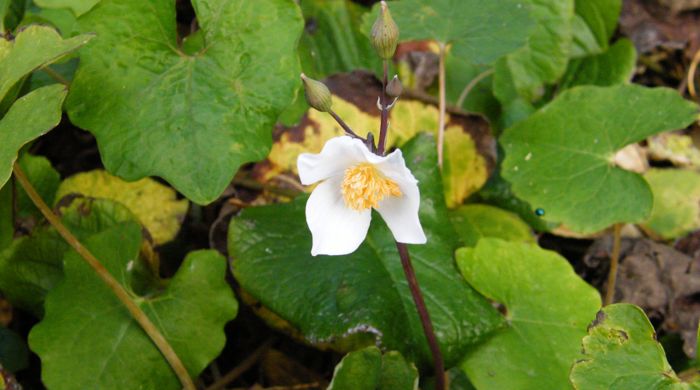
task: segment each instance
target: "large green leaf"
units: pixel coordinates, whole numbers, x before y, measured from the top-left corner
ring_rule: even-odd
[[[517,49],[525,44],[530,31],[533,27],[533,22],[529,16],[528,7],[519,0],[491,0],[487,1],[475,0],[404,0],[389,3],[390,11],[399,28],[401,41],[431,39],[451,46],[450,52],[456,56],[477,64],[486,64],[491,63],[500,57]],[[365,18],[364,29],[368,33],[379,12],[378,3]]]
[[[417,389],[418,381],[418,372],[415,366],[405,360],[401,354],[395,351],[391,351],[383,355],[377,347],[373,346],[360,350],[351,352],[342,359],[335,369],[333,378],[327,390],[412,390]]]
[[[590,328],[588,334],[583,340],[583,350],[584,358],[576,362],[571,371],[571,381],[577,390],[595,390],[599,389],[620,390],[640,389],[651,390],[677,390],[700,389],[700,383],[696,382],[692,384],[684,383],[677,377],[667,360],[663,348],[657,341],[654,329],[641,308],[629,304],[615,304],[604,307]]]
[[[28,311],[38,317],[43,316],[43,303],[47,292],[59,282],[63,276],[62,257],[69,247],[63,238],[52,228],[40,228],[33,231],[31,235],[22,237],[13,241],[11,246],[0,252],[0,290],[13,305]],[[77,238],[81,240],[121,222],[137,220],[124,206],[113,202],[102,200],[77,199],[59,210],[62,215],[62,221]]]
[[[67,92],[63,85],[57,84],[41,88],[33,91],[19,99],[12,105],[10,109],[0,121],[0,163],[0,187],[4,186],[10,177],[19,149],[26,144],[49,131],[60,122],[62,104]]]
[[[675,91],[662,88],[651,89],[635,85],[621,85],[612,87],[579,87],[566,91],[536,113],[505,131],[500,141],[507,154],[502,166],[504,178],[511,182],[514,193],[537,208],[543,208],[546,212],[545,218],[551,221],[562,222],[575,231],[585,233],[599,230],[618,222],[641,222],[649,215],[652,205],[652,194],[647,183],[641,176],[615,166],[614,154],[625,146],[642,140],[649,136],[668,130],[683,128],[697,118],[697,105],[685,100]]]
[[[245,209],[238,217],[232,219],[229,231],[229,250],[234,274],[242,287],[265,306],[297,328],[310,342],[317,343],[339,341],[359,333],[375,339],[383,348],[396,350],[423,367],[431,366],[432,359],[401,265],[392,235],[379,216],[375,214],[367,239],[355,253],[345,256],[310,256],[311,236],[305,221],[304,207],[306,199],[302,197],[291,203]],[[464,354],[470,345],[480,340],[500,324],[499,316],[486,300],[469,287],[460,276],[454,264],[453,252],[458,246],[457,236],[449,221],[436,160],[435,143],[431,136],[422,134],[405,146],[406,161],[419,181],[421,196],[420,218],[429,243],[409,247],[413,262],[447,365],[454,365]]]
[[[172,370],[156,347],[113,293],[78,254],[70,251],[64,258],[65,277],[47,296],[45,317],[31,332],[29,337],[30,347],[42,358],[42,381],[51,389],[180,389],[180,384]],[[223,325],[235,316],[237,304],[225,279],[225,259],[215,251],[197,251],[189,254],[176,274],[163,290],[148,296],[138,296],[132,291],[134,300],[160,329],[176,351],[191,375],[197,376],[213,358],[219,354],[225,343]],[[84,243],[96,256],[113,276],[127,289],[131,288],[133,262],[137,255],[142,242],[140,226],[130,221],[113,227],[89,238]]]
[[[574,0],[526,0],[524,4],[529,4],[532,11],[531,15],[538,24],[530,36],[527,45],[498,62],[494,78],[494,91],[497,98],[503,103],[507,103],[521,96],[528,100],[534,100],[541,95],[541,87],[545,84],[555,82],[564,72],[568,63],[572,38],[572,23],[574,11]]]
[[[559,88],[563,90],[569,88],[579,85],[613,86],[613,85],[629,83],[633,75],[635,69],[637,56],[636,49],[630,40],[624,38],[619,40],[613,45],[608,48],[604,53],[571,61],[566,73],[562,78]]]
[[[174,3],[169,0],[104,0],[79,19],[80,31],[94,31],[99,36],[81,52],[81,60],[67,103],[68,114],[75,124],[92,132],[96,137],[104,164],[110,172],[130,181],[151,175],[161,176],[187,197],[202,204],[215,200],[226,187],[241,164],[266,157],[271,144],[273,126],[281,111],[290,103],[299,84],[299,64],[296,47],[303,25],[298,7],[289,0],[194,0],[193,4],[203,35],[204,47],[193,54],[186,54],[178,45]]]
[[[25,76],[33,71],[59,59],[63,56],[75,50],[86,43],[91,39],[91,35],[83,35],[65,40],[52,28],[43,26],[29,26],[18,34],[13,41],[0,37],[0,100],[2,100],[10,89]]]
[[[77,17],[87,12],[97,4],[101,0],[32,0],[39,6],[45,8],[49,8],[53,9],[58,8],[69,8]]]
[[[569,370],[576,358],[580,356],[580,342],[601,304],[600,297],[597,291],[576,275],[568,261],[556,253],[529,244],[511,243],[491,238],[482,238],[474,248],[464,248],[457,251],[458,264],[468,282],[481,293],[505,306],[505,316],[508,327],[497,333],[468,354],[462,365],[476,387],[482,389],[564,389],[568,387]]]

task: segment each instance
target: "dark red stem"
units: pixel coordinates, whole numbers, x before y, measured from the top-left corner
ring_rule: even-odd
[[[440,349],[427,308],[424,301],[414,270],[412,266],[409,253],[406,244],[397,242],[396,244],[407,281],[426,337],[432,354],[434,362],[436,382],[435,390],[446,390],[444,363]]]
[[[386,139],[388,127],[388,111],[386,95],[386,89],[388,82],[388,62],[385,58],[383,61],[383,74],[382,89],[382,93],[380,101],[381,109],[381,120],[379,137],[378,144],[378,154],[384,156]]]

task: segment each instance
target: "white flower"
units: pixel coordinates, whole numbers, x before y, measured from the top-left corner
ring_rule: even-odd
[[[312,234],[313,243],[311,254],[340,255],[351,253],[357,249],[366,236],[370,224],[372,208],[376,209],[383,218],[398,242],[413,244],[422,244],[427,241],[418,217],[420,197],[417,181],[405,164],[401,151],[397,150],[384,157],[376,155],[369,151],[361,140],[345,136],[330,139],[319,154],[304,153],[300,155],[297,162],[299,174],[302,184],[307,185],[321,182],[313,191],[306,204],[306,219]]]

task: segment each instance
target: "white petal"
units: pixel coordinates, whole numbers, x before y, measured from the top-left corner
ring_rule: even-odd
[[[415,244],[424,244],[427,240],[421,225],[418,214],[420,203],[420,195],[417,181],[405,164],[401,151],[397,149],[388,156],[381,162],[377,166],[384,175],[397,183],[403,195],[399,197],[387,197],[380,201],[377,210],[383,218],[397,241],[402,243]]]
[[[371,210],[357,211],[350,209],[345,205],[341,191],[342,175],[336,175],[321,183],[314,189],[306,204],[306,215],[307,223],[311,231],[313,243],[311,253],[314,256],[321,254],[328,255],[342,255],[354,252],[366,237],[371,218]]]
[[[355,164],[367,161],[363,150],[367,150],[366,146],[359,139],[355,139],[348,136],[342,136],[333,138],[326,142],[320,154],[303,153],[299,156],[297,162],[298,173],[302,184],[309,185],[336,175],[343,173],[345,169]]]

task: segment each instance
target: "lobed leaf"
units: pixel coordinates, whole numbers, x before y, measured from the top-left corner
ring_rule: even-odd
[[[569,387],[568,374],[571,366],[580,354],[580,340],[586,333],[586,327],[594,318],[601,304],[599,293],[577,275],[567,260],[554,252],[543,250],[533,245],[507,242],[491,238],[481,238],[475,248],[462,248],[457,251],[457,261],[463,275],[472,286],[486,296],[505,306],[504,315],[507,325],[505,329],[496,333],[468,354],[461,366],[478,389],[563,389]]]
[[[180,383],[163,356],[113,293],[77,253],[71,252],[64,257],[65,278],[47,295],[44,319],[31,330],[29,337],[30,347],[42,358],[42,381],[51,389],[97,388],[102,389],[180,389]],[[133,296],[134,301],[140,306],[168,340],[192,376],[197,376],[221,351],[225,342],[223,326],[236,315],[237,304],[225,279],[225,259],[215,251],[197,251],[189,254],[176,274],[160,292],[146,296]],[[142,242],[140,227],[131,221],[108,229],[85,240],[84,245],[91,250],[107,269],[127,290],[131,289],[132,268]]]
[[[615,153],[626,146],[661,132],[685,127],[697,118],[697,105],[685,100],[673,90],[661,88],[651,89],[636,85],[622,85],[610,87],[580,87],[568,90],[534,114],[505,131],[500,141],[507,153],[502,165],[502,174],[511,184],[515,194],[535,207],[546,210],[545,220],[563,223],[576,232],[590,233],[620,222],[641,222],[648,217],[652,207],[652,194],[646,181],[639,175],[617,167],[614,162]]]
[[[80,30],[96,32],[98,38],[81,52],[81,60],[67,102],[67,109],[72,122],[96,135],[102,159],[108,171],[129,181],[148,176],[160,176],[193,201],[204,204],[214,201],[223,191],[241,164],[264,158],[269,151],[273,127],[278,116],[293,99],[300,71],[296,47],[303,25],[298,6],[288,0],[194,0],[193,4],[203,36],[203,47],[195,53],[188,54],[178,44],[175,4],[168,0],[103,0],[93,9],[79,18]]]

